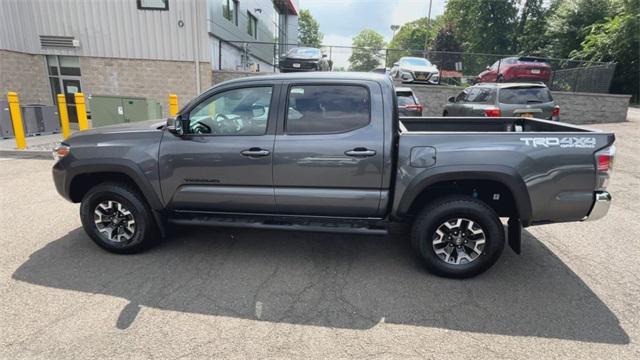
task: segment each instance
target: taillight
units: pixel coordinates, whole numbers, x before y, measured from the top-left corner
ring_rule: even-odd
[[[501,110],[498,108],[488,108],[484,110],[484,113],[486,117],[500,117],[501,115]]]
[[[406,109],[415,110],[423,111],[423,105],[421,104],[408,104],[410,105],[406,105]]]
[[[560,111],[560,107],[557,105],[556,105],[553,110],[552,113],[552,120],[555,121],[559,121]]]
[[[612,145],[595,153],[596,166],[597,170],[597,185],[596,190],[602,190],[606,189],[610,175],[613,169],[614,158],[615,154],[615,146]]]

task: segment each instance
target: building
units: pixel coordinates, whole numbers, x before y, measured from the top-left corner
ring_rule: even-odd
[[[23,103],[55,104],[57,93],[66,93],[70,113],[74,114],[73,92],[100,95],[140,96],[153,99],[166,106],[168,93],[176,93],[183,104],[213,84],[212,70],[274,71],[278,50],[297,37],[297,1],[289,0],[111,0],[91,1],[5,0],[0,2],[0,92],[4,98],[7,91],[17,91]],[[244,42],[271,42],[276,44],[244,44]]]

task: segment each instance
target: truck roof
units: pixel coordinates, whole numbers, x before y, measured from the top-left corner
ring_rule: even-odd
[[[240,83],[258,80],[314,80],[318,79],[337,80],[366,80],[380,82],[390,82],[388,75],[368,72],[299,72],[297,73],[279,73],[264,75],[249,76],[226,81],[220,84]]]

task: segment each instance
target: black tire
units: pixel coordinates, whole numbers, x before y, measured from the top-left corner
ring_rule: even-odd
[[[435,201],[423,209],[414,221],[411,234],[411,243],[423,259],[428,270],[435,275],[452,278],[466,278],[478,275],[485,271],[495,263],[502,253],[505,241],[504,228],[498,216],[493,209],[483,202],[472,197],[457,195],[444,197]],[[484,232],[485,241],[482,253],[473,260],[467,263],[453,264],[447,262],[436,254],[433,243],[437,228],[449,220],[459,218],[470,219]],[[463,249],[468,250],[463,244]],[[447,246],[454,246],[452,243]]]
[[[83,198],[80,208],[80,215],[84,230],[97,245],[110,252],[120,254],[131,254],[140,252],[150,247],[158,237],[157,229],[152,212],[145,200],[137,190],[126,184],[111,182],[107,182],[95,186],[88,191]],[[104,232],[100,232],[94,218],[94,214],[99,204],[104,203],[106,201],[113,201],[119,203],[130,213],[132,218],[135,222],[135,227],[130,239],[123,240],[118,242],[110,240]]]

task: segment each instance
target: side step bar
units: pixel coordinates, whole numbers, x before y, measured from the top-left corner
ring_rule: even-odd
[[[230,216],[198,214],[194,216],[186,216],[180,215],[166,219],[171,223],[180,225],[214,226],[221,227],[235,227],[265,229],[315,232],[338,233],[349,233],[373,235],[385,235],[389,232],[382,222],[375,223],[359,220],[354,220],[329,218],[321,220],[318,219],[298,217],[275,218],[248,216]]]

